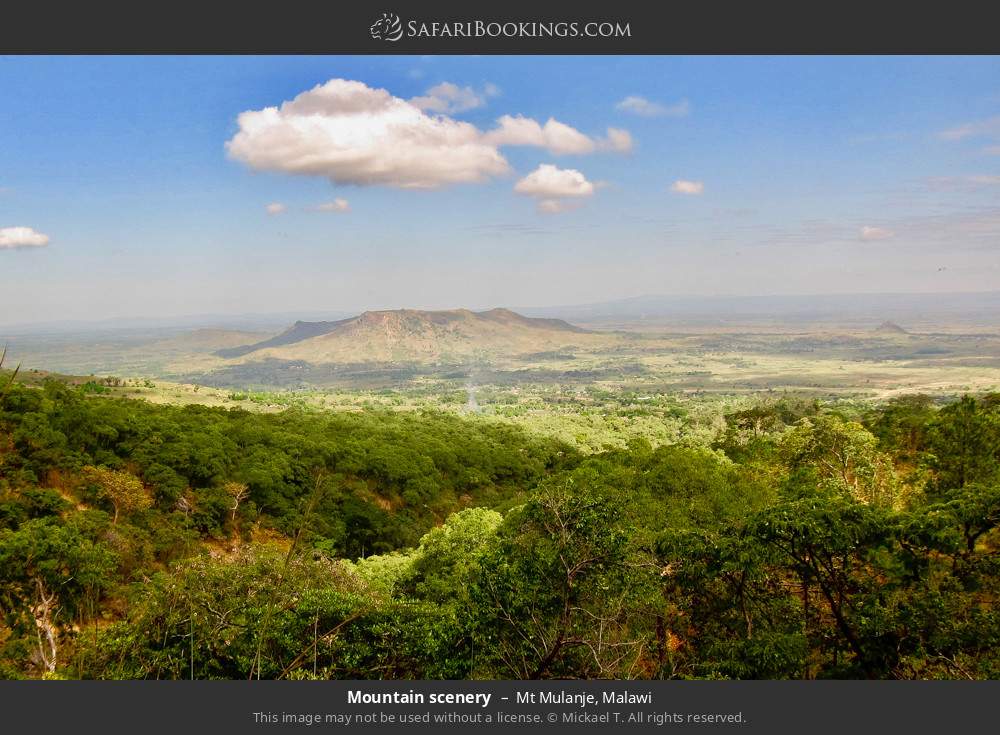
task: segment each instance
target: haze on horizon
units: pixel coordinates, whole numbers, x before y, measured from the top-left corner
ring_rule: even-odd
[[[975,292],[1000,290],[1000,58],[304,57],[0,58],[0,83],[6,99],[0,129],[0,324],[196,314],[286,313],[401,308],[446,309],[586,304],[649,294],[728,295]]]

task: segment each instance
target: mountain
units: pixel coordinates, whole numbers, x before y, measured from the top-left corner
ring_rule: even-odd
[[[221,357],[228,358],[236,358],[258,350],[292,344],[329,333],[351,319],[335,321],[322,321],[314,322],[296,321],[292,327],[269,339],[254,343],[218,350],[216,354]]]
[[[494,354],[510,356],[606,341],[607,336],[594,334],[560,319],[526,317],[509,310],[500,308],[478,312],[463,309],[440,311],[409,310],[367,311],[355,317],[331,322],[298,322],[275,337],[259,342],[216,352],[219,357],[234,360],[246,358],[253,359],[301,360],[311,363],[409,362],[442,361]]]
[[[896,323],[891,321],[884,321],[875,328],[874,332],[885,334],[893,334],[906,335],[910,333],[905,329]]]

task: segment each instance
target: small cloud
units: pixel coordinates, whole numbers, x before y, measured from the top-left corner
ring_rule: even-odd
[[[314,211],[321,212],[327,212],[342,213],[350,211],[349,202],[345,199],[341,198],[337,198],[332,201],[320,204],[313,208]]]
[[[651,101],[641,96],[635,95],[629,95],[616,104],[616,109],[633,114],[645,117],[684,117],[690,113],[691,106],[687,99],[683,99],[672,105],[665,105]]]
[[[602,141],[602,145],[605,150],[622,153],[629,153],[633,148],[633,141],[630,133],[626,130],[609,127],[607,131],[607,138]]]
[[[538,168],[517,182],[514,187],[514,192],[536,198],[539,212],[551,214],[564,212],[579,206],[578,200],[592,196],[596,189],[595,184],[587,180],[583,173],[574,169],[562,169],[550,164],[541,164]]]
[[[589,196],[594,193],[594,186],[580,171],[573,169],[561,169],[551,164],[541,164],[537,169],[523,178],[515,184],[514,190],[519,193],[531,196],[550,197],[578,197]]]
[[[0,250],[5,249],[35,248],[48,246],[50,239],[48,235],[38,232],[30,227],[17,226],[13,227],[0,228]]]
[[[970,138],[988,136],[986,137],[1000,136],[1000,115],[985,119],[965,123],[940,132],[939,137],[945,140],[954,141],[958,141]]]
[[[889,229],[873,226],[863,226],[860,230],[860,238],[865,241],[870,241],[885,240],[894,237],[895,233]]]
[[[496,145],[533,146],[546,148],[550,152],[557,155],[566,154],[580,154],[593,152],[596,146],[593,140],[574,128],[551,118],[543,126],[533,119],[520,116],[505,115],[497,120],[498,126],[484,136],[488,141]]]
[[[690,195],[701,195],[704,190],[704,183],[700,181],[681,180],[677,180],[671,185],[670,190],[675,193]]]
[[[991,155],[1000,156],[1000,145],[992,145],[984,148],[983,153],[987,155]]]
[[[632,139],[627,131],[615,128],[608,128],[606,138],[593,138],[572,127],[553,118],[549,118],[543,126],[534,119],[519,116],[505,115],[497,120],[497,127],[483,135],[485,140],[497,146],[534,146],[544,148],[555,155],[588,154],[600,150],[624,153],[632,150]]]
[[[278,202],[273,202],[265,205],[265,210],[267,214],[273,216],[282,214],[286,212],[287,208],[285,204]]]
[[[478,108],[486,104],[486,98],[498,95],[500,91],[496,85],[487,84],[480,93],[468,86],[461,87],[449,82],[443,82],[425,91],[425,95],[412,98],[409,102],[421,110],[440,113],[451,114]]]

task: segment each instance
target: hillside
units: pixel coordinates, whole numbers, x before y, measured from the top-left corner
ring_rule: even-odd
[[[245,342],[233,347],[218,350],[216,354],[221,357],[228,358],[236,358],[258,350],[292,344],[329,333],[351,319],[335,321],[319,321],[315,322],[297,321],[291,327],[269,339],[248,344]]]
[[[906,335],[910,333],[905,329],[896,323],[891,321],[883,321],[874,331],[877,333],[886,334]]]
[[[943,406],[918,395],[844,416],[844,406],[784,397],[727,405],[691,396],[674,443],[656,446],[643,439],[585,454],[565,441],[473,415],[360,407],[356,410],[253,412],[222,406],[167,406],[122,398],[120,391],[50,380],[35,388],[16,381],[0,392],[0,679],[374,679],[666,679],[688,671],[691,679],[996,679],[1000,668],[998,598],[1000,400],[968,396]],[[837,462],[847,452],[853,475],[845,478]]]
[[[229,359],[253,359],[301,360],[313,363],[420,362],[498,354],[509,355],[525,354],[577,345],[595,344],[607,340],[607,336],[594,334],[559,319],[526,317],[506,309],[475,312],[468,310],[427,311],[403,309],[387,311],[368,311],[349,319],[330,322],[298,322],[277,336],[261,342],[218,351],[216,355]]]

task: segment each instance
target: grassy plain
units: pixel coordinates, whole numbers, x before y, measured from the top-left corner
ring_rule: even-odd
[[[261,338],[261,333],[200,330],[142,341],[138,337],[29,345],[34,351],[21,351],[26,381],[42,377],[32,366],[41,363],[72,373],[89,372],[111,392],[156,403],[234,407],[269,413],[295,406],[310,410],[348,411],[376,407],[399,411],[434,409],[462,414],[473,420],[517,424],[535,433],[558,437],[589,452],[623,444],[640,435],[656,445],[682,442],[690,433],[714,434],[721,408],[739,407],[763,396],[818,399],[848,408],[911,393],[926,393],[944,400],[956,395],[1000,390],[1000,334],[937,324],[920,333],[852,326],[844,329],[823,325],[776,329],[760,326],[636,331],[640,325],[623,324],[589,337],[585,344],[514,356],[485,355],[452,363],[407,362],[316,365],[300,361],[256,360],[227,361],[213,354],[216,350]]]

